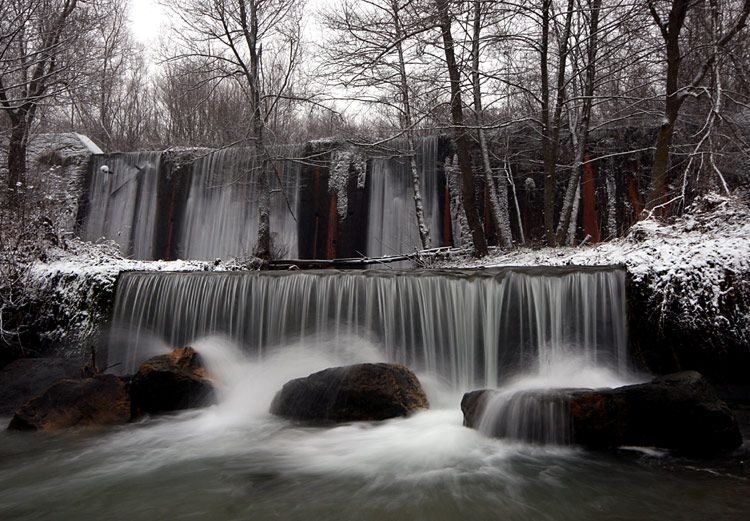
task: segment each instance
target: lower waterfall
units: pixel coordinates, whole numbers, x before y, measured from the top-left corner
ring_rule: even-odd
[[[131,374],[139,362],[153,354],[154,346],[170,347],[186,345],[208,335],[224,335],[250,353],[262,356],[291,343],[325,346],[350,342],[353,337],[366,338],[379,348],[383,360],[403,363],[447,381],[455,388],[467,389],[471,386],[498,386],[508,376],[544,366],[551,359],[570,355],[622,373],[627,365],[627,337],[625,317],[625,273],[622,269],[515,268],[474,272],[349,272],[327,271],[301,272],[243,272],[123,273],[117,289],[108,364],[118,364],[121,371]]]

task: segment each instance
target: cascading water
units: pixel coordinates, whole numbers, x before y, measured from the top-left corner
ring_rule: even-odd
[[[196,160],[192,169],[192,179],[181,234],[180,257],[190,259],[207,259],[235,257],[246,257],[252,254],[258,235],[259,202],[257,180],[260,166],[251,150],[237,147],[214,151]],[[298,252],[297,225],[299,182],[299,164],[292,161],[270,162],[272,171],[270,175],[271,193],[270,217],[273,247],[277,255],[286,258],[296,258]]]
[[[387,146],[394,149],[393,155],[372,158],[368,174],[369,196],[369,208],[367,238],[367,255],[373,257],[410,252],[421,249],[420,237],[415,215],[414,193],[409,158],[403,155],[403,151],[408,148],[407,140],[401,139],[389,142]],[[432,246],[439,246],[441,226],[439,207],[439,192],[437,171],[438,155],[438,137],[425,137],[415,140],[417,168],[420,174],[421,188],[425,217],[432,236]]]
[[[330,271],[295,273],[123,273],[117,291],[113,323],[116,331],[127,331],[127,346],[120,349],[115,341],[110,348],[109,363],[118,363],[126,373],[134,370],[138,362],[151,354],[150,346],[155,338],[169,346],[185,345],[209,334],[222,334],[245,347],[246,351],[263,355],[290,343],[345,342],[348,337],[363,337],[380,346],[383,359],[400,362],[446,379],[456,390],[478,385],[497,386],[519,372],[539,369],[549,360],[567,353],[618,371],[626,368],[625,285],[624,271],[619,269],[507,269],[485,273],[437,272],[340,272]]]
[[[465,385],[502,384],[508,395],[544,387],[616,385],[626,364],[623,297],[624,273],[620,270],[509,270],[486,273],[132,273],[123,275],[118,286],[115,318],[131,350],[110,353],[133,366],[149,347],[191,343],[201,355],[219,391],[217,405],[101,431],[27,435],[0,431],[0,518],[18,520],[154,520],[169,519],[377,521],[385,520],[440,521],[512,519],[516,520],[597,521],[607,517],[622,519],[746,520],[747,516],[747,480],[726,470],[703,472],[696,466],[675,470],[675,460],[660,466],[658,453],[650,451],[645,464],[636,459],[490,438],[464,426],[457,402]],[[279,419],[268,412],[273,395],[287,381],[327,367],[392,358],[415,363],[432,408],[409,417],[376,422],[316,426]],[[541,400],[532,414],[508,415],[507,436],[544,442],[565,442],[564,432],[553,438],[533,420],[550,417]],[[506,378],[506,362],[519,367]],[[222,332],[228,339],[204,335]]]
[[[156,216],[158,176],[162,152],[132,152],[115,154],[105,156],[97,155],[92,156],[92,169],[88,192],[88,212],[80,235],[85,239],[95,241],[104,238],[115,241],[119,245],[122,252],[135,258],[148,259],[154,258],[153,245]]]
[[[168,168],[161,171],[163,152],[141,152],[93,156],[87,210],[80,235],[87,240],[107,239],[116,241],[125,255],[140,259],[167,258],[175,254],[178,258],[211,260],[217,258],[246,257],[252,253],[257,240],[259,213],[259,200],[257,187],[258,167],[254,154],[249,148],[236,147],[208,152],[196,158],[190,171],[176,174]],[[270,161],[270,219],[273,254],[291,259],[298,255],[298,227],[297,222],[300,176],[300,164],[292,160]],[[185,187],[173,185],[170,179],[174,175],[188,175]],[[292,157],[298,152],[289,146],[289,150],[274,150],[281,157]],[[187,189],[186,195],[175,193]]]

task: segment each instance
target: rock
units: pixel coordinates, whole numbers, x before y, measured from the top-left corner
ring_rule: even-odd
[[[144,414],[156,414],[200,407],[213,403],[215,396],[214,386],[208,378],[199,355],[190,347],[176,349],[170,354],[153,357],[142,364],[131,382],[131,395],[134,417]]]
[[[40,395],[53,384],[62,379],[80,377],[80,369],[77,363],[58,358],[26,358],[13,361],[0,370],[0,416],[10,416],[24,403]]]
[[[269,411],[273,414],[296,420],[314,420],[340,422],[359,421],[376,421],[407,415],[417,410],[429,408],[428,401],[419,381],[414,373],[404,366],[396,364],[378,363],[329,368],[306,377],[289,381],[275,396]]]
[[[112,375],[99,375],[93,378],[77,379],[67,379],[59,381],[47,389],[44,393],[21,406],[11,420],[7,429],[25,431],[32,430],[53,431],[74,427],[93,427],[123,424],[129,422],[131,409],[129,395],[126,383],[119,377]]]
[[[652,446],[670,449],[685,455],[706,456],[735,449],[742,444],[742,438],[734,414],[699,373],[690,371],[664,376],[648,383],[611,389],[558,389],[531,391],[515,395],[509,399],[523,404],[534,403],[534,411],[545,411],[547,415],[557,415],[558,419],[516,416],[511,420],[527,424],[518,429],[502,424],[511,418],[506,414],[497,414],[483,426],[487,434],[499,436],[509,432],[526,432],[532,423],[536,426],[536,437],[540,428],[567,429],[566,437],[570,442],[594,448],[612,448],[620,446]],[[488,407],[496,408],[519,409],[507,406],[508,400],[493,400],[500,392],[491,390],[480,390],[465,394],[462,401],[465,425],[474,428],[479,426],[484,414],[492,414]],[[559,416],[564,416],[565,423],[560,424]]]

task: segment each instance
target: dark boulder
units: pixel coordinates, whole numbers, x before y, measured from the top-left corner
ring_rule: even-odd
[[[358,421],[377,421],[407,415],[419,409],[429,408],[428,401],[419,381],[414,373],[404,366],[396,364],[378,363],[331,368],[287,382],[274,398],[270,412],[276,415],[298,420],[311,420],[341,422]]]
[[[742,445],[742,438],[734,415],[704,378],[697,372],[682,372],[658,378],[648,383],[611,389],[558,389],[530,391],[499,399],[497,391],[489,390],[475,391],[465,394],[462,403],[465,425],[477,429],[485,416],[494,414],[489,422],[485,421],[483,427],[489,435],[502,436],[508,433],[534,431],[528,428],[533,422],[538,437],[540,429],[565,429],[565,439],[573,443],[595,448],[611,448],[621,446],[652,446],[666,448],[686,455],[703,456],[732,450]],[[517,415],[513,417],[496,412],[500,409],[516,410],[531,403],[533,411],[545,411],[546,417]],[[510,420],[528,425],[515,429],[505,424]],[[557,415],[557,421],[551,421],[549,417]],[[561,415],[565,421],[559,422]]]
[[[63,379],[80,377],[80,371],[79,364],[59,358],[26,358],[13,361],[0,370],[0,416],[10,416],[22,405],[28,401],[40,395],[53,384]]]
[[[134,417],[144,414],[155,414],[201,407],[213,403],[215,399],[214,387],[208,377],[199,355],[190,347],[176,349],[171,353],[154,357],[143,363],[133,378],[131,384],[131,395]]]
[[[74,427],[96,427],[123,424],[129,422],[131,409],[129,395],[126,383],[119,377],[112,375],[98,375],[92,378],[59,380],[42,394],[21,406],[11,420],[8,429],[27,431],[31,430],[52,431]]]

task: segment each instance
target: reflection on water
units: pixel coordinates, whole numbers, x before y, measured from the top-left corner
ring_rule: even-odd
[[[313,428],[272,417],[267,411],[274,393],[289,379],[334,365],[379,359],[377,348],[353,339],[342,348],[312,351],[294,345],[261,362],[245,359],[232,344],[209,338],[195,345],[221,384],[221,403],[210,408],[99,432],[47,434],[0,434],[0,519],[145,520],[180,519],[239,520],[471,520],[746,519],[748,480],[688,470],[667,470],[658,465],[644,465],[632,457],[590,453],[573,448],[543,447],[490,439],[461,425],[460,394],[437,379],[420,374],[434,409],[404,419]],[[605,373],[581,366],[570,374],[580,386],[584,374],[594,382]],[[538,374],[513,386],[550,382]]]

